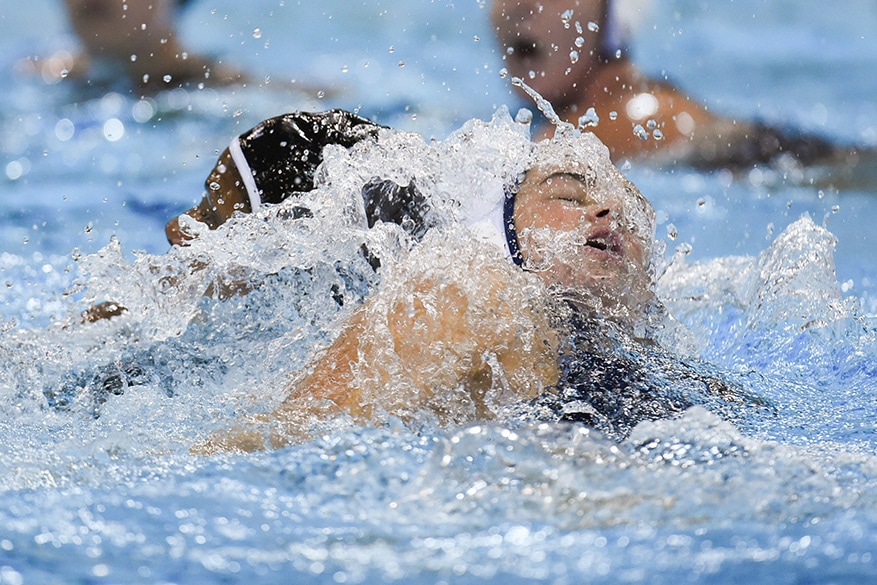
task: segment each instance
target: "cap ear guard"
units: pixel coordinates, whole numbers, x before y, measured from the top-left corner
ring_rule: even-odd
[[[523,265],[523,259],[514,221],[514,210],[516,195],[516,189],[507,187],[505,191],[505,197],[503,207],[503,221],[505,241],[512,261],[519,267]]]
[[[235,137],[231,142],[228,149],[233,162],[237,168],[245,187],[249,199],[251,212],[256,212],[259,208],[261,204],[261,197],[257,186],[255,180],[253,172],[245,155],[242,150],[240,137]]]

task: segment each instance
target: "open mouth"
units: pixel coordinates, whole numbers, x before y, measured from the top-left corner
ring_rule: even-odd
[[[608,247],[607,242],[602,239],[596,238],[591,238],[586,241],[586,245],[597,249],[603,251],[607,251]]]
[[[590,247],[605,253],[615,255],[622,255],[622,247],[620,239],[614,232],[608,232],[590,235],[585,242],[585,246]]]

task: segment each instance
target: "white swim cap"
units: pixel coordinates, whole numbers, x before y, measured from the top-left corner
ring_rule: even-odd
[[[552,171],[577,173],[589,179],[589,195],[596,201],[617,201],[623,205],[624,215],[630,222],[630,230],[650,248],[654,235],[654,211],[651,205],[611,161],[607,147],[591,132],[572,131],[557,134],[551,139],[532,144],[524,168],[537,168]],[[472,196],[461,202],[461,221],[474,232],[477,239],[501,248],[506,256],[518,265],[523,264],[514,223],[514,206],[519,182],[505,183],[499,178],[494,178],[476,187]]]
[[[513,219],[514,206],[515,185],[504,185],[498,180],[486,186],[478,195],[468,202],[464,211],[464,222],[473,232],[478,240],[500,247],[510,260],[521,266],[522,261]]]

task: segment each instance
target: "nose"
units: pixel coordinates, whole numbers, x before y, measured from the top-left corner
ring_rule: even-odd
[[[594,223],[611,221],[619,217],[622,212],[622,203],[614,199],[596,202],[589,206],[586,212],[587,218]]]

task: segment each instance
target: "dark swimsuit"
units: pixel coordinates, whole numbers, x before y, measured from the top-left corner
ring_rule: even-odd
[[[700,405],[728,419],[738,418],[742,404],[766,408],[764,402],[748,394],[707,363],[692,359],[684,359],[668,352],[656,344],[633,339],[609,323],[593,320],[572,309],[566,323],[567,337],[559,363],[561,367],[561,377],[557,385],[526,405],[520,416],[523,420],[582,423],[600,431],[610,438],[622,441],[639,422],[677,417],[692,406]]]

